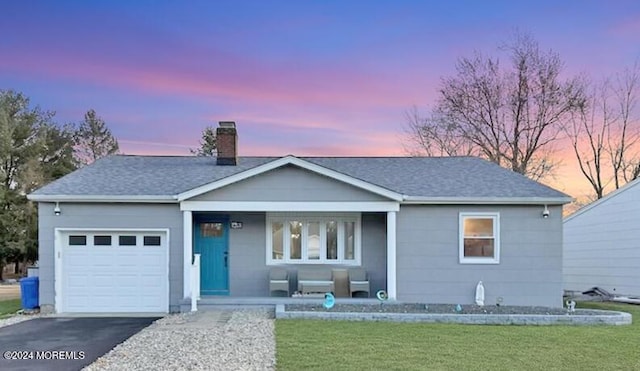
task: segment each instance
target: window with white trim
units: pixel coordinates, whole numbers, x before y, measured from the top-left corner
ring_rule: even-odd
[[[359,265],[361,253],[360,238],[360,214],[351,214],[328,215],[298,214],[272,214],[267,216],[267,264],[332,264]]]
[[[467,213],[460,213],[459,220],[459,262],[462,264],[498,264],[500,255],[499,213],[485,213],[469,212]]]

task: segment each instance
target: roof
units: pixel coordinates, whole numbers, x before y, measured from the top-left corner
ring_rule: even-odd
[[[569,202],[571,198],[565,194],[487,161],[473,157],[295,157],[240,157],[237,166],[218,166],[214,157],[176,156],[147,156],[116,155],[103,158],[33,192],[29,197],[38,201],[54,200],[54,196],[75,197],[103,196],[116,198],[123,196],[169,199],[194,189],[261,167],[273,162],[288,158],[295,159],[294,164],[307,164],[314,169],[325,168],[331,174],[338,173],[402,195],[409,201],[494,200],[517,200]]]

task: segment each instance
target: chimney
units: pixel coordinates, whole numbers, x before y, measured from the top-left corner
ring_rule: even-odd
[[[229,165],[234,166],[238,164],[237,147],[238,139],[235,122],[231,121],[221,121],[216,131],[217,161],[217,165]]]

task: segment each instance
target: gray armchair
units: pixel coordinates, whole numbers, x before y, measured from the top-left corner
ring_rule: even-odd
[[[289,296],[289,288],[290,286],[289,281],[288,270],[281,268],[271,268],[269,275],[269,284],[270,296],[275,292],[280,291],[285,292],[287,297]]]
[[[366,270],[359,268],[353,268],[348,270],[349,278],[349,282],[350,296],[353,297],[353,294],[357,292],[366,292],[366,297],[369,297],[370,291],[370,285],[368,277]]]

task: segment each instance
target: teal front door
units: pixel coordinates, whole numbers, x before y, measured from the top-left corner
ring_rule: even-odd
[[[208,219],[203,221],[196,220],[194,231],[194,253],[201,255],[200,262],[200,274],[201,295],[229,295],[228,266],[229,265],[228,248],[228,233],[229,231],[228,220],[222,219]]]

